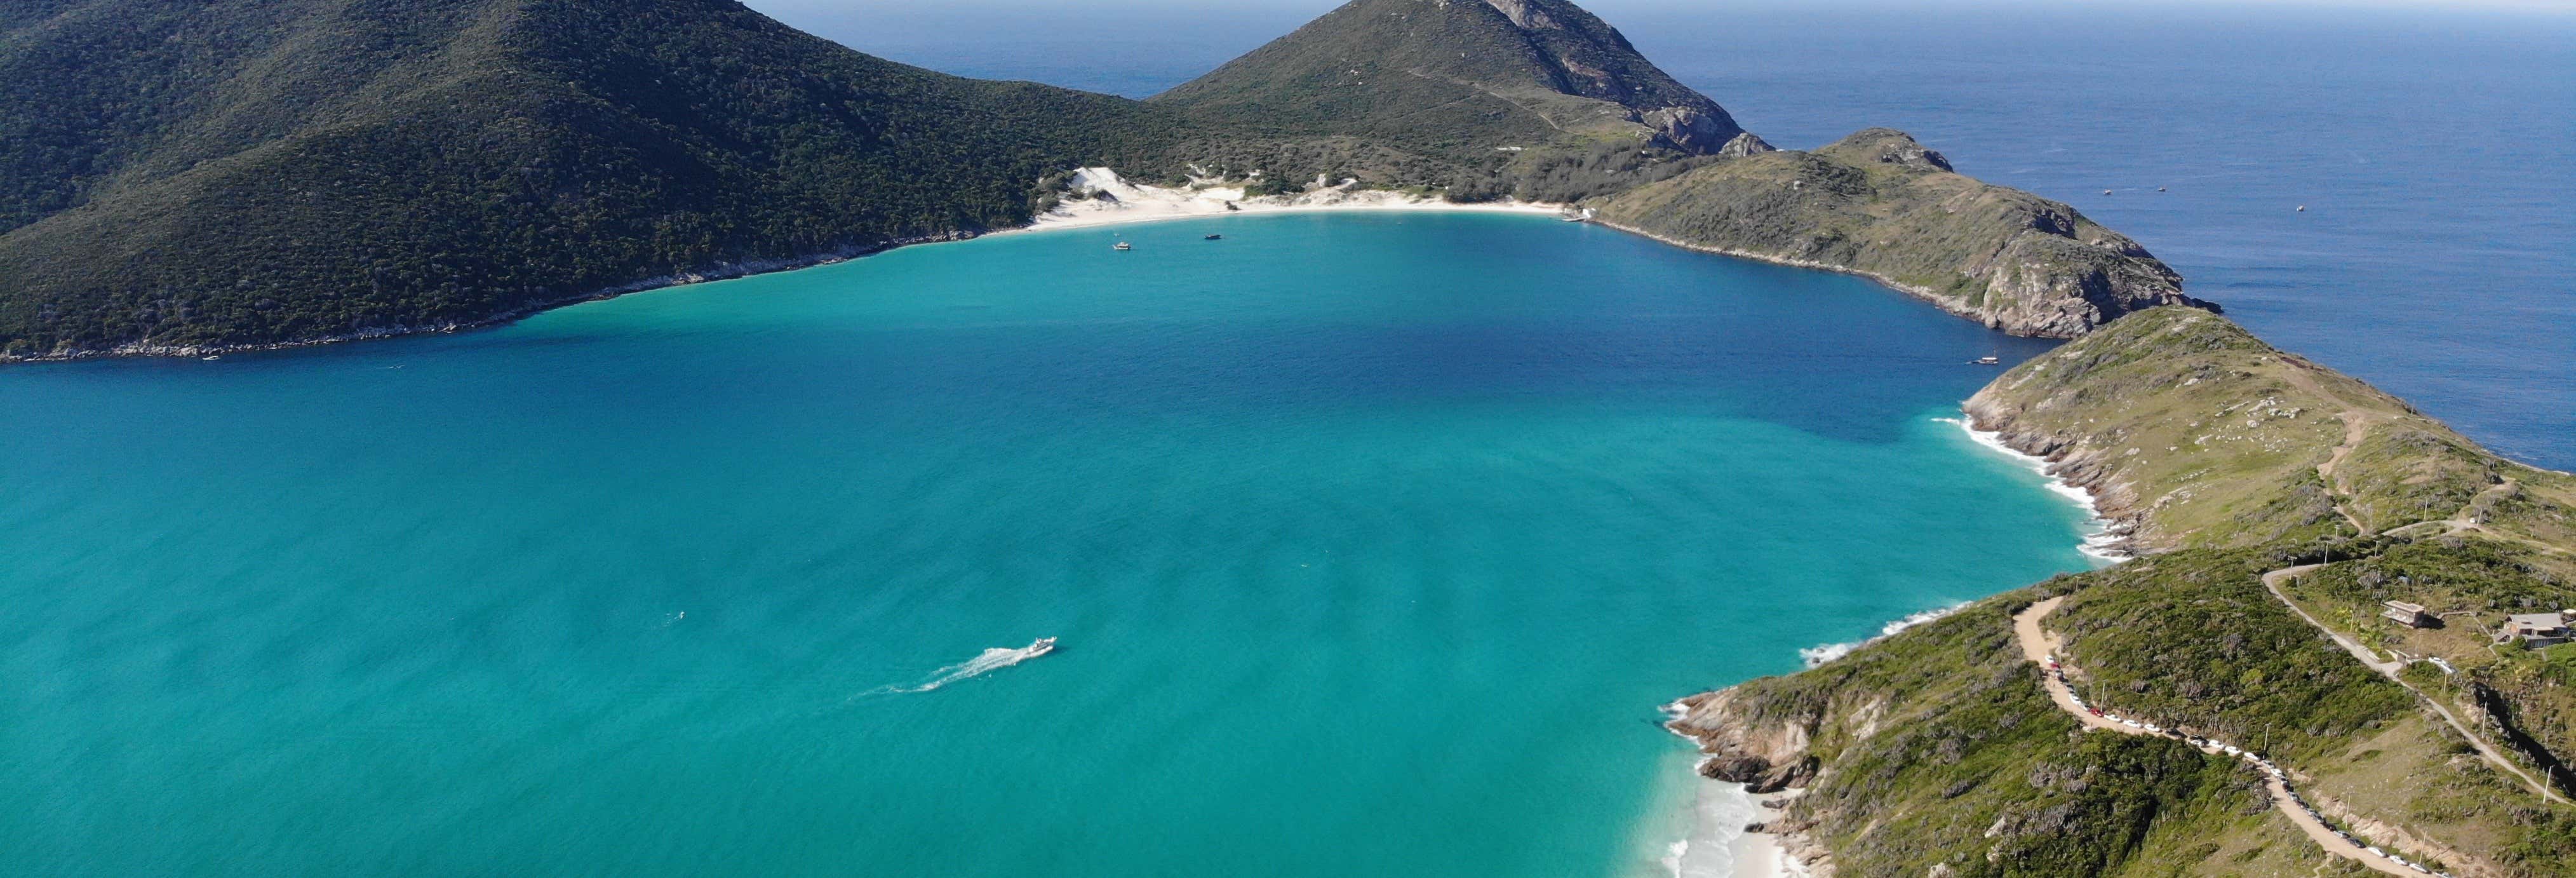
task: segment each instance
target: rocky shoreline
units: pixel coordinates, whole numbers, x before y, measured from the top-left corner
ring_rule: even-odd
[[[1928,287],[1905,283],[1885,274],[1852,266],[1695,242],[1653,232],[1639,227],[1596,218],[1588,222],[1683,249],[1782,266],[1823,271],[1860,277],[1934,306],[1952,315],[1979,322],[1987,327],[2012,334],[2039,337],[2057,337],[2044,332],[2015,331],[2016,326],[1954,297],[1943,296]]]
[[[1736,689],[1732,687],[1687,697],[1666,706],[1666,729],[1695,743],[1703,755],[1696,765],[1698,775],[1715,781],[1743,784],[1748,794],[1762,796],[1788,793],[1793,796],[1815,778],[1822,762],[1807,750],[1822,717],[1751,718],[1738,715]],[[1800,872],[1818,878],[1831,878],[1835,873],[1829,852],[1807,833],[1813,823],[1788,816],[1788,799],[1771,799],[1760,803],[1775,816],[1764,822],[1747,826],[1747,831],[1771,835]]]
[[[1991,435],[2005,447],[2045,462],[2044,473],[2084,492],[2091,500],[2096,515],[2116,538],[2103,548],[2128,557],[2161,547],[2141,537],[2141,529],[2148,525],[2147,510],[2139,502],[2134,487],[2115,477],[2110,453],[2069,437],[2032,428],[2019,421],[2018,412],[1994,397],[1991,385],[1961,405],[1969,429]]]
[[[1901,131],[1872,127],[1811,151],[1749,151],[1588,202],[1609,225],[1709,252],[1862,275],[2000,331],[2031,337],[2076,338],[2134,311],[2175,304],[2217,312],[2219,306],[2183,293],[2181,277],[2137,242],[2091,221],[2064,203],[1961,175],[1945,159]]]
[[[1829,878],[1836,873],[1831,853],[1811,833],[1818,820],[1789,808],[1825,768],[1809,748],[1826,719],[1824,710],[1772,716],[1743,706],[1738,686],[1688,696],[1666,706],[1666,729],[1693,742],[1702,755],[1695,768],[1700,776],[1716,781],[1743,784],[1750,795],[1780,795],[1760,803],[1775,816],[1745,829],[1771,835],[1801,875]],[[1983,391],[1962,406],[1968,431],[1987,434],[2008,449],[2044,462],[2043,473],[2083,492],[2114,539],[2100,547],[2117,559],[2137,555],[2136,528],[2146,519],[2129,486],[2112,478],[2104,455],[2077,442],[2023,426],[2012,409]],[[1862,719],[1861,737],[1874,733],[1876,706],[1863,706],[1849,713]],[[1677,245],[1709,251],[1642,232],[1636,233]]]

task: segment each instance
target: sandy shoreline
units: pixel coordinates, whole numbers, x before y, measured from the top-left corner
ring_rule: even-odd
[[[1353,180],[1329,185],[1320,180],[1306,191],[1292,195],[1247,197],[1242,186],[1199,180],[1183,187],[1164,187],[1127,181],[1108,168],[1080,168],[1069,185],[1083,198],[1068,198],[1024,227],[991,233],[1011,234],[1229,216],[1362,211],[1470,212],[1565,216],[1568,209],[1562,205],[1512,200],[1482,203],[1455,203],[1435,197],[1388,190],[1360,189]]]
[[[1766,804],[1766,799],[1751,792],[1747,784],[1713,779],[1699,773],[1706,756],[1696,756],[1688,763],[1686,780],[1688,800],[1680,838],[1670,841],[1660,858],[1660,874],[1678,878],[1809,878],[1811,873],[1791,851],[1787,840],[1771,831],[1755,830],[1756,826],[1777,826],[1783,812]],[[1663,706],[1667,731],[1690,742],[1696,751],[1700,742],[1668,724],[1681,718],[1685,710],[1681,701]],[[1803,790],[1789,790],[1769,795],[1771,801],[1800,795]]]

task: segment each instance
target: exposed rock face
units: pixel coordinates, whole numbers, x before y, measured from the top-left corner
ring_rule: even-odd
[[[1525,29],[1551,29],[1561,27],[1555,20],[1549,18],[1544,10],[1536,7],[1527,0],[1485,0],[1488,4],[1505,15],[1515,26]]]
[[[1775,147],[1750,132],[1745,132],[1737,135],[1720,148],[1717,154],[1724,157],[1737,158],[1764,153],[1778,151]]]
[[[1954,171],[1953,167],[1942,154],[1924,147],[1907,134],[1890,129],[1878,128],[1858,132],[1827,148],[1851,155],[1867,155],[1877,162],[1925,170]]]
[[[1697,742],[1707,758],[1699,764],[1699,773],[1712,779],[1745,784],[1750,792],[1762,794],[1803,786],[1815,778],[1820,762],[1807,751],[1821,717],[1807,716],[1767,720],[1747,715],[1734,689],[1695,695],[1680,702],[1681,713],[1666,727]]]
[[[2165,305],[2218,308],[2182,293],[2180,277],[2133,240],[2090,222],[2069,206],[1956,174],[1944,157],[1899,131],[1870,128],[1814,152],[1755,151],[1751,141],[1741,156],[1609,198],[1599,208],[1603,221],[1684,245],[1771,261],[1862,273],[1989,326],[2020,335],[2073,338],[2129,312]]]
[[[1725,138],[1742,134],[1728,118],[1711,115],[1699,108],[1690,106],[1674,106],[1638,113],[1638,121],[1653,130],[1655,139],[1661,144],[1687,152],[1705,154],[1718,152],[1729,141]]]

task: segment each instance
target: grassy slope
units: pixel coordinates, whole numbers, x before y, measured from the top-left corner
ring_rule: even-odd
[[[1781,819],[1829,849],[1838,875],[1924,875],[1941,866],[1954,875],[2165,875],[2187,866],[2196,874],[2306,875],[2325,863],[2284,823],[2270,817],[2257,777],[2235,765],[2166,740],[2079,733],[2075,721],[2051,707],[2011,640],[2009,611],[2029,602],[2027,593],[1994,599],[1870,647],[1816,670],[1743,684],[1727,722],[1786,723],[1813,729],[1810,750],[1827,768]]]
[[[2418,664],[2407,678],[2466,716],[2471,687],[2487,686],[2550,751],[2563,757],[2571,706],[2565,661],[2484,647],[2442,632],[2390,634],[2363,612],[2387,596],[2476,612],[2482,619],[2570,598],[2566,535],[2571,479],[2498,459],[2382,392],[2267,346],[2213,313],[2169,307],[2136,314],[2003,375],[1969,404],[1977,420],[2127,505],[2140,543],[2160,551],[2116,568],[2063,578],[1981,603],[1944,622],[1908,631],[1822,669],[1749,683],[1687,720],[1705,729],[1810,725],[1823,770],[1793,815],[1857,874],[1918,874],[1935,857],[1960,874],[2309,874],[2319,856],[2276,818],[2247,816],[2228,785],[2161,788],[2133,776],[2127,789],[2169,789],[2154,812],[2070,810],[2053,834],[2110,857],[2100,865],[2018,856],[2005,837],[1949,830],[2050,807],[2064,795],[2028,764],[2109,766],[2097,736],[2031,736],[2016,730],[2051,718],[2029,668],[2007,650],[2006,611],[2043,594],[2072,594],[2047,624],[2062,636],[2077,686],[2091,702],[2269,750],[2336,816],[2363,834],[2465,875],[2545,876],[2576,872],[2576,809],[2548,803],[2483,761],[2409,693],[2327,642],[2262,588],[2263,571],[2335,558],[2289,588],[2347,631],[2457,658],[2456,678]],[[2009,742],[1993,769],[1960,774],[1947,752],[1977,756],[1980,735]],[[1905,744],[1943,727],[1974,731],[1963,750]],[[2194,757],[2175,752],[2161,770],[2182,773]]]
[[[1811,153],[1784,150],[1713,163],[1683,175],[1606,199],[1596,206],[1608,222],[1680,242],[1776,260],[1844,267],[1874,274],[1952,311],[2019,334],[2073,337],[2133,309],[2183,303],[2179,277],[2132,240],[2094,224],[2064,204],[1952,173],[1945,161],[1900,132],[1873,128]]]

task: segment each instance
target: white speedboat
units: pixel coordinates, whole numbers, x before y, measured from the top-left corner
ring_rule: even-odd
[[[1132,246],[1129,242],[1119,241],[1112,248],[1117,251],[1127,251],[1132,250]]]
[[[1051,652],[1057,642],[1057,638],[1051,637],[1042,637],[1033,642],[1025,651],[1028,658],[1033,658],[1045,655]]]

